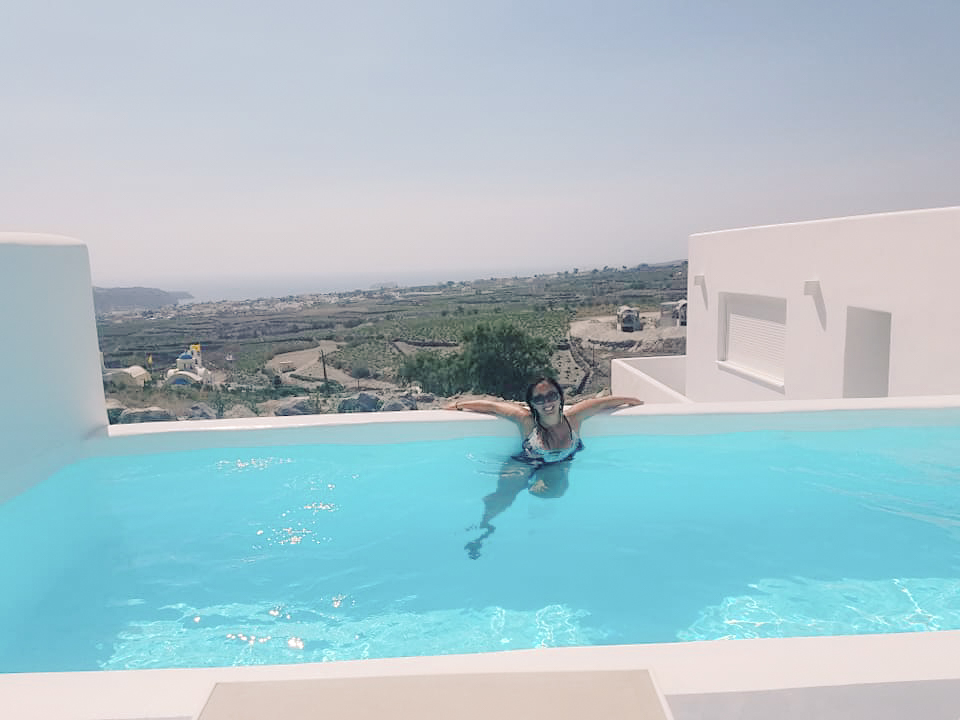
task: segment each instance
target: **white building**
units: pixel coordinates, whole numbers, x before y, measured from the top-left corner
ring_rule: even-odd
[[[955,275],[960,264],[960,206],[694,234],[689,240],[689,266],[687,350],[686,356],[614,360],[611,370],[613,394],[640,396],[648,402],[692,402],[814,399],[959,394],[960,386],[955,360],[960,352],[960,325],[955,308],[960,307],[960,286]]]
[[[166,385],[187,385],[206,384],[212,382],[212,372],[203,366],[201,348],[199,344],[193,344],[176,359],[176,367],[167,371],[166,380]]]
[[[100,362],[102,378],[105,383],[110,382],[119,386],[134,387],[143,388],[146,382],[151,379],[151,375],[146,369],[139,365],[135,365],[124,368],[105,368],[102,351],[100,354]]]

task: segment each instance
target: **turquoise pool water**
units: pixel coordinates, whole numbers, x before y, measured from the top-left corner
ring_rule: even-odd
[[[73,465],[0,507],[0,666],[4,672],[264,664],[485,651],[551,646],[960,629],[960,427],[916,427],[819,432],[749,432],[688,436],[593,437],[571,466],[569,488],[561,498],[543,499],[523,491],[499,517],[476,560],[464,548],[477,535],[484,497],[495,489],[501,462],[516,444],[498,437],[374,446],[303,446],[208,450],[151,456],[91,458]]]

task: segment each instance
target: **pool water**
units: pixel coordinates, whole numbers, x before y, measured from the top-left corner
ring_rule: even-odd
[[[523,491],[499,517],[475,560],[464,547],[478,536],[484,496],[494,491],[502,461],[517,444],[499,437],[373,446],[324,445],[218,449],[158,455],[85,459],[0,507],[0,672],[271,664],[580,645],[960,629],[960,427],[912,427],[823,432],[750,432],[689,436],[592,437],[570,467],[570,486],[562,497],[545,499]]]

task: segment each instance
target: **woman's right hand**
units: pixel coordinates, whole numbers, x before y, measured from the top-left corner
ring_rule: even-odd
[[[530,492],[538,494],[545,492],[547,489],[547,485],[543,481],[543,480],[538,478],[529,489],[530,489]]]

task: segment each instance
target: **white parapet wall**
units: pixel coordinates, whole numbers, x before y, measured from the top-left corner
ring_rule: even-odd
[[[851,217],[699,234],[690,237],[686,395],[696,402],[936,395],[960,393],[956,359],[960,354],[960,321],[955,310],[960,304],[960,207]]]
[[[4,351],[0,360],[0,392],[5,410],[0,416],[0,456],[4,469],[0,476],[0,502],[47,476],[51,470],[75,457],[83,440],[106,432],[107,423],[99,361],[97,335],[87,248],[82,243],[66,237],[23,233],[0,233],[0,330]]]
[[[638,397],[647,404],[662,403],[688,403],[692,401],[685,396],[686,366],[686,356],[677,356],[615,359],[611,363],[611,394],[619,396]]]

